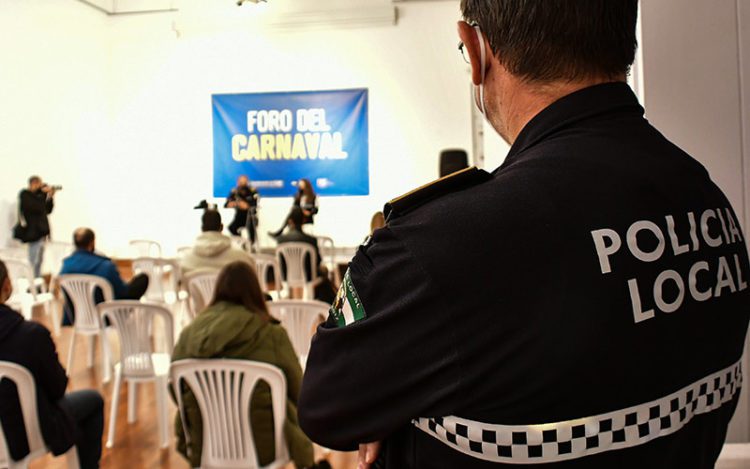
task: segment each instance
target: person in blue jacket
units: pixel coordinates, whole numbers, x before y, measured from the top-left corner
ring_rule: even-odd
[[[73,240],[76,250],[73,254],[64,259],[60,275],[69,274],[87,274],[101,277],[105,279],[111,284],[115,299],[140,299],[148,288],[149,278],[144,274],[139,274],[135,276],[127,283],[123,280],[114,262],[109,258],[95,252],[95,233],[89,228],[77,228],[73,235]],[[75,316],[72,304],[66,295],[65,317],[62,325],[72,325]],[[104,301],[102,293],[98,290],[95,295],[97,303]]]

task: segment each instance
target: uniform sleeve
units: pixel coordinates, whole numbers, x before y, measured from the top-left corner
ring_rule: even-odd
[[[370,244],[360,248],[350,265],[349,274],[353,291],[346,291],[345,282],[325,324],[320,326],[313,340],[300,395],[299,416],[302,428],[313,440],[324,446],[339,450],[352,450],[360,443],[382,440],[415,417],[445,415],[460,383],[460,374],[455,343],[451,331],[440,326],[457,320],[441,300],[441,293],[411,253],[388,227],[377,231]],[[362,310],[365,318],[341,327],[342,317],[362,316]],[[343,307],[345,315],[335,313],[343,298],[348,298],[349,304]]]
[[[34,377],[39,389],[46,394],[50,401],[55,402],[64,396],[68,381],[65,370],[60,363],[54,343],[48,330],[40,325],[35,332],[36,338],[34,342],[35,355],[37,359]]]

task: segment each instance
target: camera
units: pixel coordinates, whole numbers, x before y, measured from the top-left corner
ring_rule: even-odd
[[[61,185],[53,185],[49,187],[52,188],[50,189],[57,191],[63,190],[63,186]]]

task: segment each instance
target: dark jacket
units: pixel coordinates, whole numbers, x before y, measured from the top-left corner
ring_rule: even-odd
[[[35,242],[51,234],[47,215],[52,212],[54,205],[54,199],[46,197],[48,195],[40,190],[34,192],[24,189],[19,193],[19,204],[21,213],[25,220],[27,225],[26,232],[26,242]]]
[[[75,428],[73,420],[57,403],[64,395],[68,380],[64,369],[59,361],[55,346],[48,330],[38,323],[24,320],[22,316],[5,305],[0,305],[0,361],[8,361],[23,366],[31,372],[36,385],[38,412],[41,432],[46,446],[56,455],[64,454],[73,444]],[[7,439],[11,456],[16,461],[24,458],[29,452],[18,395],[15,384],[8,380],[3,380],[0,384],[0,419],[4,433]]]
[[[112,286],[115,299],[122,299],[127,297],[128,289],[127,284],[123,281],[117,268],[112,260],[104,256],[83,249],[79,249],[63,260],[63,265],[59,274],[86,274],[101,277],[107,280]]]
[[[208,308],[183,330],[173,352],[172,360],[222,358],[251,360],[271,364],[281,369],[286,378],[287,386],[287,414],[283,429],[290,456],[298,467],[307,467],[313,464],[313,445],[300,429],[297,421],[296,408],[302,377],[301,367],[285,329],[277,321],[267,322],[240,305],[226,302],[221,302]],[[251,406],[251,424],[261,466],[266,465],[274,459],[274,449],[270,387],[265,383],[260,383],[254,391]],[[202,420],[197,402],[191,391],[187,390],[183,393],[186,417],[190,423],[191,451],[189,459],[192,467],[198,467],[201,463],[203,435]],[[178,412],[176,423],[177,449],[187,457],[187,445]]]
[[[403,469],[522,467],[526,469],[713,468],[739,397],[740,367],[750,313],[750,267],[744,238],[729,202],[701,164],[674,145],[648,123],[636,97],[625,82],[593,86],[562,98],[535,116],[520,133],[501,168],[457,186],[443,181],[390,203],[386,224],[355,255],[328,323],[318,329],[307,361],[299,407],[301,428],[315,441],[331,449],[356,449],[358,443],[384,440],[385,467]]]

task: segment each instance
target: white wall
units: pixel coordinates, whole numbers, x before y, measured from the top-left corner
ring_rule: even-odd
[[[10,228],[14,222],[18,191],[27,184],[27,177],[36,173],[54,183],[64,184],[65,188],[58,196],[59,203],[51,218],[55,238],[68,240],[75,226],[94,222],[90,210],[104,194],[92,194],[87,188],[92,174],[86,172],[87,162],[99,159],[109,133],[107,118],[108,97],[105,74],[106,47],[102,38],[106,37],[106,17],[74,1],[48,0],[0,0],[0,92],[0,159],[3,167],[0,176],[0,245],[6,245],[10,236]]]
[[[748,120],[742,120],[743,108],[745,117],[750,116],[747,97],[742,95],[741,89],[747,89],[747,81],[740,82],[740,57],[745,68],[745,79],[749,78],[750,44],[746,28],[750,26],[750,14],[747,3],[742,1],[676,0],[641,1],[642,13],[643,90],[647,118],[668,137],[705,165],[713,179],[726,193],[742,222],[746,233],[750,233],[747,167],[750,163],[750,157],[743,145],[743,127],[748,136]],[[733,423],[730,428],[729,441],[750,441],[748,394],[745,386]],[[745,28],[740,48],[738,24]],[[742,5],[742,19],[738,22],[738,9]],[[750,369],[746,358],[743,369]]]
[[[212,93],[306,90],[364,87],[369,89],[370,164],[371,196],[322,198],[314,232],[333,235],[337,245],[358,245],[368,232],[370,216],[391,198],[438,176],[438,152],[445,147],[471,147],[466,70],[456,48],[455,20],[459,17],[458,2],[399,6],[398,25],[330,30],[322,28],[282,29],[264,27],[262,22],[253,21],[252,13],[274,15],[274,2],[254,11],[255,5],[207,11],[206,3],[185,1],[178,15],[130,16],[111,20],[111,76],[113,131],[106,157],[110,170],[127,180],[138,181],[138,191],[115,202],[125,205],[134,197],[138,202],[138,210],[126,219],[100,206],[93,207],[99,226],[106,227],[117,244],[123,244],[129,237],[140,236],[171,241],[174,245],[189,244],[196,232],[199,214],[189,207],[212,194],[212,142],[210,97]],[[261,233],[275,229],[282,223],[292,199],[263,199],[261,203]],[[94,181],[104,191],[105,181]]]
[[[214,93],[328,89],[366,87],[370,93],[370,196],[321,198],[315,233],[333,235],[338,245],[358,245],[368,231],[370,215],[391,198],[438,176],[438,152],[445,147],[471,148],[467,70],[456,48],[455,22],[459,17],[458,1],[399,5],[398,25],[336,29],[316,28],[279,29],[262,27],[250,17],[257,14],[274,15],[275,3],[229,8],[197,0],[183,0],[180,13],[144,15],[107,16],[73,0],[0,0],[0,37],[13,46],[0,50],[0,92],[3,96],[0,154],[14,164],[0,178],[6,189],[0,193],[0,245],[6,239],[11,224],[9,208],[29,174],[36,173],[65,186],[52,219],[55,238],[67,240],[74,227],[87,224],[96,230],[99,248],[110,254],[124,254],[127,240],[143,236],[163,241],[169,252],[192,241],[198,229],[198,213],[190,207],[212,194],[212,143],[210,95]],[[261,211],[261,232],[277,228],[289,208],[291,199],[263,199]],[[390,5],[389,0],[359,0],[350,6]],[[315,3],[318,9],[337,4],[336,0]]]

